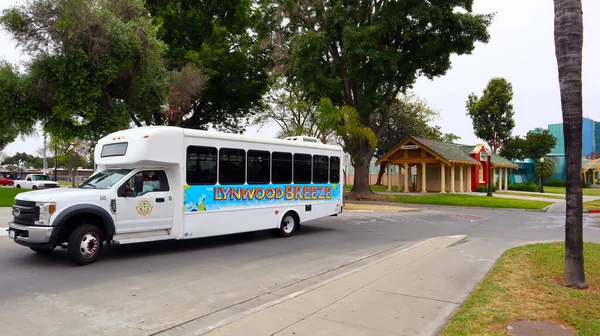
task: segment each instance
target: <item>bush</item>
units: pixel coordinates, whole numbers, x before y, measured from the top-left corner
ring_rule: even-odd
[[[539,188],[536,184],[532,183],[519,183],[515,184],[509,184],[508,186],[508,190],[523,191],[536,192],[540,189]]]
[[[583,183],[582,188],[590,188],[591,186],[591,184],[589,183]]]
[[[480,186],[475,189],[475,192],[478,192],[487,193],[488,189],[488,187],[486,186]],[[496,190],[496,185],[492,186],[492,192],[495,192]]]
[[[565,181],[563,180],[547,180],[549,181],[544,181],[544,185],[547,186],[552,186],[565,187]]]

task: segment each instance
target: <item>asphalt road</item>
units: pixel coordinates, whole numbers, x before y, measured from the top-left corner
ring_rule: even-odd
[[[206,319],[206,323],[217,322],[232,315],[308,286],[367,260],[375,259],[394,248],[432,237],[457,234],[464,234],[484,248],[504,248],[532,241],[560,240],[564,238],[564,215],[530,211],[487,210],[445,207],[431,207],[419,212],[404,212],[350,213],[306,223],[295,237],[278,239],[265,232],[261,232],[178,242],[164,242],[114,247],[106,251],[97,263],[83,267],[74,267],[65,251],[57,250],[51,255],[38,255],[4,237],[0,237],[0,322],[3,335],[75,335],[90,334],[113,335],[151,335],[189,321]],[[585,216],[585,241],[600,241],[600,219]],[[7,215],[0,212],[0,219]]]

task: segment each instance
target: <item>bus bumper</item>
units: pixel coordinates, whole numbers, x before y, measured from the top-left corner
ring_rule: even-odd
[[[54,246],[55,234],[59,228],[51,226],[31,226],[21,225],[10,222],[9,225],[9,237],[17,243],[28,247],[43,248],[53,248]]]

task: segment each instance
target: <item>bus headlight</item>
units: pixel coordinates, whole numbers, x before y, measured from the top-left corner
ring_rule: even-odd
[[[36,203],[36,205],[39,209],[39,220],[34,223],[37,225],[50,225],[50,220],[51,216],[55,213],[56,207],[55,203]]]

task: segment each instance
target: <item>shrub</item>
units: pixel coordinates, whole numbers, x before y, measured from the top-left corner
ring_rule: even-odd
[[[487,193],[488,189],[488,187],[486,186],[480,186],[475,189],[475,192],[478,192]],[[492,191],[495,192],[496,190],[496,186],[494,186],[496,185],[492,186]]]
[[[549,181],[544,181],[544,185],[547,186],[552,186],[565,187],[565,181],[563,180],[547,180]]]
[[[540,189],[539,188],[536,184],[532,183],[518,183],[514,184],[509,184],[508,186],[508,190],[523,191],[536,192]]]

